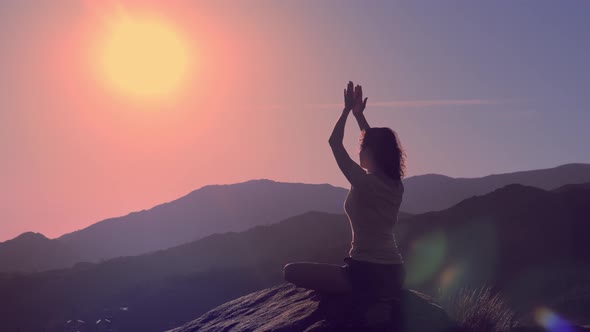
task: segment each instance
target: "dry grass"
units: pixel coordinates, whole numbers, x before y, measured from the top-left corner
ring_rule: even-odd
[[[475,289],[461,289],[457,293],[440,298],[439,301],[448,313],[459,325],[462,331],[495,332],[503,332],[510,331],[515,325],[515,314],[498,294],[493,294],[490,287],[484,287]]]

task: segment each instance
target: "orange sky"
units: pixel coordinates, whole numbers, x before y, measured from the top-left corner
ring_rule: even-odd
[[[14,101],[22,111],[12,119],[19,122],[19,131],[12,134],[23,141],[15,153],[21,156],[7,169],[21,175],[7,178],[11,191],[2,193],[4,220],[19,220],[4,229],[2,237],[10,238],[26,230],[39,231],[49,237],[55,237],[104,218],[123,214],[174,199],[206,184],[241,182],[255,178],[267,178],[286,181],[325,182],[339,178],[326,179],[314,172],[314,158],[327,151],[327,142],[323,150],[315,151],[315,145],[301,133],[296,145],[289,144],[296,138],[282,136],[290,120],[295,120],[296,114],[278,114],[271,105],[296,102],[299,94],[292,91],[279,91],[274,85],[282,74],[292,79],[305,73],[284,66],[289,49],[277,49],[273,52],[264,52],[275,39],[289,38],[291,28],[285,26],[275,31],[236,17],[237,12],[225,12],[222,19],[216,18],[216,7],[207,12],[184,10],[186,5],[166,5],[154,3],[99,4],[87,3],[66,13],[68,19],[38,20],[22,38],[31,38],[25,47],[27,58],[21,60],[26,66],[25,78],[12,88],[22,96]],[[190,46],[195,63],[179,98],[165,102],[142,102],[117,94],[99,82],[95,74],[93,61],[104,23],[122,7],[134,16],[150,15],[172,23]],[[327,138],[331,127],[313,128]],[[340,88],[334,85],[333,94],[338,97]],[[326,119],[331,119],[337,114],[325,113]],[[280,22],[272,19],[275,30]],[[300,97],[307,98],[303,89]],[[322,157],[330,161],[330,154]]]

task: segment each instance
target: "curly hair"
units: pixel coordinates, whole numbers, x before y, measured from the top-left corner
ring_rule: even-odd
[[[378,167],[382,170],[389,176],[394,179],[401,180],[405,175],[406,169],[405,164],[406,154],[402,147],[397,135],[392,129],[384,127],[384,128],[373,127],[361,131],[360,146],[361,150],[366,149],[371,150],[373,158]]]

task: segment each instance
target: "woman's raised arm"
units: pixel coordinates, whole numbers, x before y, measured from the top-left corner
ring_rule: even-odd
[[[367,100],[369,98],[362,99],[362,86],[357,85],[355,89],[355,102],[352,111],[356,119],[358,124],[361,131],[370,128],[370,127],[363,113],[366,106]]]
[[[346,120],[349,114],[352,110],[355,105],[355,96],[353,90],[353,82],[350,80],[347,87],[344,91],[344,101],[345,105],[341,116],[337,122],[335,126],[329,139],[330,146],[337,144],[342,144],[343,139]]]
[[[345,106],[340,117],[335,126],[329,139],[329,143],[337,163],[342,172],[351,184],[356,187],[361,187],[365,182],[365,177],[367,174],[364,169],[351,159],[346,150],[343,144],[344,131],[347,118],[352,109],[354,97],[352,90],[353,83],[349,81],[348,88],[344,93]]]

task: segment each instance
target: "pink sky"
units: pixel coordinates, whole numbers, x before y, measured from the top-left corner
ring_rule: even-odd
[[[436,172],[453,176],[475,176],[533,168],[549,167],[577,160],[569,154],[556,161],[532,150],[519,157],[519,153],[504,154],[505,145],[474,128],[490,124],[500,126],[509,120],[515,127],[505,127],[507,137],[515,137],[520,124],[534,123],[537,110],[523,103],[529,97],[497,91],[490,93],[470,91],[460,77],[444,82],[445,89],[428,85],[432,72],[417,72],[419,58],[410,49],[422,32],[394,20],[393,26],[360,26],[349,10],[334,6],[334,15],[326,15],[327,10],[280,2],[226,3],[159,2],[129,1],[121,3],[132,15],[154,14],[173,24],[193,48],[196,67],[190,72],[181,97],[169,104],[134,102],[116,95],[96,81],[91,61],[101,20],[113,10],[114,2],[68,1],[8,5],[0,16],[4,25],[0,37],[4,46],[1,67],[0,151],[3,157],[0,167],[0,242],[26,231],[36,231],[53,238],[110,217],[123,215],[172,200],[206,184],[226,184],[261,178],[290,182],[325,183],[348,187],[332,158],[327,140],[342,107],[342,92],[349,79],[362,85],[368,100],[367,117],[372,126],[387,126],[397,130],[408,153],[408,175]],[[353,158],[357,158],[358,127],[350,117],[344,142]],[[481,149],[501,157],[487,159],[473,157]],[[475,113],[483,114],[493,109],[494,118],[468,118]],[[471,119],[469,123],[453,123],[453,119]],[[338,15],[348,15],[348,24],[344,24]],[[379,46],[389,39],[395,46]],[[456,83],[458,94],[448,89]],[[359,33],[373,29],[375,34]],[[473,141],[462,140],[472,134]]]

